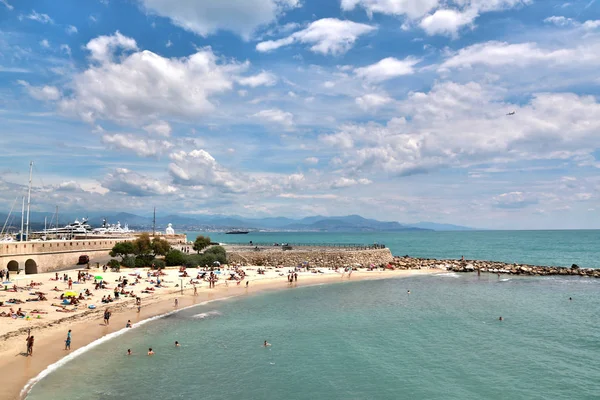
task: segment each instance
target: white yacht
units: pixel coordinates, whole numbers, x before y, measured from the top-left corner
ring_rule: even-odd
[[[34,234],[43,235],[83,235],[92,233],[91,225],[87,224],[87,220],[88,219],[84,218],[80,221],[77,219],[73,222],[63,227],[59,228],[52,228],[46,229],[41,231],[33,232]]]
[[[103,222],[102,227],[93,229],[92,233],[100,235],[127,234],[134,233],[135,231],[128,228],[128,224],[121,226],[120,220],[115,224],[108,224],[104,218]]]

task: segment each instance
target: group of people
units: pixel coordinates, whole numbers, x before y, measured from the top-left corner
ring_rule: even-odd
[[[153,349],[154,348],[149,348],[147,354],[149,356],[153,356],[155,353]],[[127,349],[127,354],[125,355],[129,356],[133,355],[133,353],[131,349]],[[181,346],[179,342],[177,341],[175,341],[175,347],[179,347]]]
[[[0,281],[4,282],[4,278],[6,278],[6,281],[10,281],[10,271],[7,269],[1,269],[0,272]]]

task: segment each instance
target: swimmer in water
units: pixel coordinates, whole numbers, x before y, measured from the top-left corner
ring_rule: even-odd
[[[569,300],[572,301],[572,297],[569,297]]]
[[[408,290],[407,293],[409,296],[411,294],[410,290]]]
[[[155,354],[156,353],[154,353],[152,348],[149,348],[148,353],[147,352],[148,356],[151,356]]]
[[[263,345],[264,347],[268,347],[272,345],[265,340]]]
[[[131,349],[129,349],[128,348],[127,353],[128,356],[132,355],[132,353]]]
[[[175,345],[176,347],[180,347],[180,343],[177,341],[175,341]]]
[[[499,318],[499,321],[503,321],[503,317],[501,315]]]

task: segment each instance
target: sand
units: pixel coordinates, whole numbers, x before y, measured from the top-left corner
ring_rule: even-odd
[[[327,270],[322,273],[300,272],[297,284],[287,283],[287,268],[277,269],[267,269],[264,275],[257,274],[258,267],[244,267],[249,287],[245,286],[246,280],[237,285],[235,281],[228,281],[226,285],[222,277],[217,283],[216,288],[210,289],[208,282],[202,281],[196,285],[199,292],[196,296],[190,282],[191,277],[181,279],[177,268],[164,270],[167,275],[161,277],[166,287],[156,289],[153,294],[142,294],[141,290],[154,285],[146,281],[147,270],[123,270],[119,274],[95,269],[88,270],[93,276],[100,275],[111,289],[94,290],[94,280],[72,286],[74,291],[81,292],[88,288],[94,296],[81,302],[77,310],[69,313],[59,312],[52,304],[60,303],[59,297],[62,292],[67,290],[67,282],[50,280],[55,277],[55,273],[10,277],[22,289],[32,281],[42,284],[31,289],[23,289],[16,292],[0,291],[0,301],[16,298],[22,300],[36,297],[29,294],[38,291],[44,292],[48,300],[0,307],[0,311],[8,311],[10,307],[30,312],[35,309],[47,313],[31,319],[0,317],[0,385],[3,399],[19,399],[21,390],[31,378],[35,377],[48,366],[70,353],[63,348],[68,329],[72,329],[73,339],[70,352],[74,351],[108,334],[124,328],[128,319],[134,323],[175,310],[174,298],[178,299],[178,309],[210,300],[233,296],[245,296],[268,290],[274,290],[320,283],[331,283],[348,280],[382,279],[441,272],[435,269],[383,271],[355,271],[350,275]],[[112,294],[120,276],[134,280],[135,276],[128,276],[135,271],[139,271],[143,277],[137,285],[126,287],[142,298],[142,307],[139,313],[133,297],[121,298],[107,305],[101,303],[102,296]],[[28,329],[35,337],[33,357],[26,357],[26,341]],[[103,313],[107,307],[113,314],[107,327],[103,322]],[[77,270],[58,274],[68,273],[73,279],[77,279]],[[195,278],[198,271],[189,268],[188,274]],[[97,308],[93,311],[87,307],[93,303]],[[56,286],[61,292],[51,291]],[[180,286],[183,279],[183,294]],[[229,276],[228,272],[219,276]]]

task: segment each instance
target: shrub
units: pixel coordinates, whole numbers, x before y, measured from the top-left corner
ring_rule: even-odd
[[[119,268],[121,264],[118,260],[114,259],[112,259],[107,263],[108,267],[113,268]]]
[[[154,257],[150,256],[137,256],[135,259],[135,267],[138,268],[144,268],[151,267],[154,261]]]
[[[130,268],[135,268],[135,258],[132,256],[125,256],[122,261],[121,264],[123,267]]]
[[[165,268],[166,264],[164,260],[162,259],[153,259],[154,269],[163,268]]]
[[[165,257],[165,262],[167,266],[180,266],[184,265],[186,257],[185,256],[181,251],[177,250],[171,250]]]

